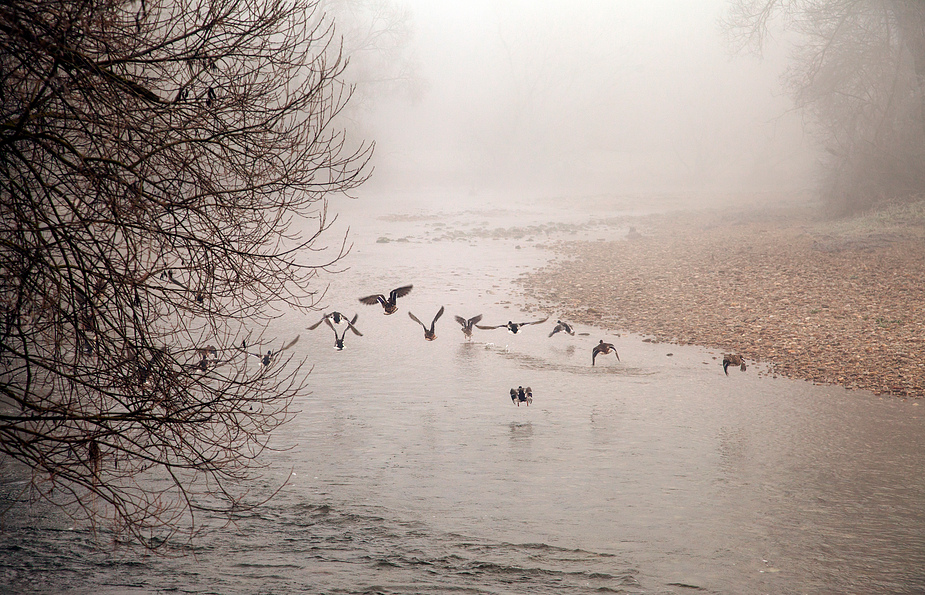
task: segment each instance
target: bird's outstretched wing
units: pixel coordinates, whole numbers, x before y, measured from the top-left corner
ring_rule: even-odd
[[[454,318],[462,327],[466,327],[468,325],[468,321],[460,316],[455,314]]]
[[[439,310],[435,316],[432,323],[432,328],[435,323],[444,313],[444,306],[441,306]]]
[[[295,345],[299,340],[300,336],[301,335],[297,335],[294,339],[287,344],[282,347],[274,353],[274,354],[288,349]]]
[[[348,326],[353,333],[358,336],[363,336],[361,332],[354,326],[358,318],[358,314],[356,314],[351,321],[346,321]]]
[[[426,326],[414,315],[409,310],[408,314],[411,319],[419,324],[424,328],[426,329]]]
[[[480,325],[476,324],[475,326],[480,329],[485,330],[490,330],[499,328],[503,328],[508,326],[507,324],[493,325]]]
[[[359,298],[360,302],[367,305],[373,305],[379,303],[385,302],[385,297],[381,294],[376,294],[368,296]]]
[[[414,286],[410,284],[405,286],[394,289],[390,292],[390,301],[394,302],[397,298],[402,297],[408,294]]]
[[[313,330],[315,329],[323,323],[327,321],[329,325],[330,324],[328,315],[324,315],[323,318],[316,323],[311,326],[307,327],[306,326],[307,330]]]
[[[539,324],[544,322],[549,319],[548,318],[547,316],[546,318],[539,320],[527,322],[517,323],[518,326],[521,326],[533,324]]]

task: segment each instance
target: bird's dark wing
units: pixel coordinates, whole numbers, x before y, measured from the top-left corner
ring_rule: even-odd
[[[518,323],[518,326],[522,326],[532,324],[539,324],[544,322],[549,319],[548,318],[547,316],[546,318],[539,320],[528,322]]]
[[[481,321],[482,317],[481,313],[478,315],[473,317],[468,320],[468,323],[473,325]]]
[[[358,318],[358,314],[356,314],[351,321],[347,321],[345,316],[344,319],[347,323],[351,331],[358,336],[363,336],[361,332],[354,326]]]
[[[496,329],[509,326],[507,324],[495,325],[491,326],[487,325],[480,325],[476,324],[475,326],[480,329],[485,330],[489,330]]]
[[[468,325],[468,321],[463,318],[460,316],[456,315],[455,317],[454,315],[455,320],[464,328]]]
[[[285,345],[276,352],[274,352],[274,354],[280,351],[286,350],[292,347],[293,346],[298,342],[300,335],[297,335],[294,339],[287,344]]]
[[[385,302],[385,297],[381,294],[377,294],[359,298],[360,302],[367,305],[372,305]]]
[[[426,326],[414,315],[409,311],[408,314],[410,318],[419,324],[424,328],[426,329]]]
[[[309,330],[313,330],[315,329],[323,323],[326,322],[330,323],[328,319],[329,318],[326,314],[323,318],[316,323],[309,327],[305,327]]]
[[[404,286],[394,289],[390,292],[390,301],[394,302],[397,298],[402,297],[408,294],[412,289],[414,285],[408,285]]]
[[[548,336],[551,337],[555,334],[561,330],[561,325],[557,325],[557,326],[553,328],[553,329],[549,334]]]
[[[435,316],[432,323],[432,328],[435,323],[444,313],[444,306],[441,306],[439,310]]]

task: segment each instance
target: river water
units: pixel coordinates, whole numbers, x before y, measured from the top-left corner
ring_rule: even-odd
[[[523,312],[515,278],[556,256],[547,248],[557,239],[609,240],[627,231],[617,218],[630,203],[538,201],[436,195],[409,196],[341,203],[335,233],[349,228],[353,246],[342,273],[324,277],[331,284],[322,306],[359,317],[360,338],[347,333],[344,351],[334,350],[331,329],[304,330],[318,319],[285,315],[271,328],[282,340],[302,334],[292,353],[311,362],[310,393],[297,401],[298,416],[275,436],[275,444],[289,449],[270,453],[266,489],[293,477],[268,505],[204,536],[185,556],[162,557],[96,547],[87,533],[52,515],[17,508],[8,512],[0,541],[0,591],[15,593],[92,593],[100,595],[159,593],[925,593],[925,417],[920,403],[766,376],[758,366],[724,375],[715,351],[642,341],[640,337],[579,326],[577,336],[549,335],[557,312]],[[551,318],[513,335],[503,329],[478,331],[467,342],[452,316],[484,314],[483,325]],[[356,299],[409,283],[415,286],[393,317]],[[407,310],[429,323],[441,304],[447,312],[437,323],[437,340],[428,343]],[[513,405],[508,392],[517,385],[532,386],[535,399],[531,407]],[[591,348],[601,339],[616,344],[620,357],[602,356],[591,367]],[[648,208],[671,208],[670,201],[652,197]]]

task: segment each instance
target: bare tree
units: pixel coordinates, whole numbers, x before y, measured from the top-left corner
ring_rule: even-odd
[[[369,111],[377,101],[386,96],[403,96],[414,101],[424,92],[425,84],[418,73],[419,66],[411,45],[414,34],[413,19],[409,8],[390,0],[319,0],[319,9],[331,16],[337,24],[336,35],[349,62],[341,78],[353,86],[354,94],[347,110],[349,118],[355,122],[361,122],[364,116],[360,111]]]
[[[326,196],[355,188],[364,181],[370,146],[349,152],[331,122],[350,94],[339,81],[344,65],[329,24],[308,0],[81,0],[11,1],[0,8],[0,463],[29,470],[29,496],[57,503],[77,518],[153,548],[177,532],[195,535],[199,511],[234,511],[251,504],[244,479],[257,477],[270,432],[291,417],[290,401],[303,388],[305,375],[285,361],[292,337],[262,346],[260,332],[278,307],[309,309],[318,297],[311,284],[318,271],[343,256],[343,239],[326,256],[319,238],[328,227]]]
[[[826,192],[830,206],[840,212],[859,211],[881,200],[925,192],[925,4],[919,0],[733,0],[726,28],[740,47],[762,48],[771,24],[778,20],[800,35],[792,66],[785,76],[797,106],[810,116],[821,145],[828,152]]]

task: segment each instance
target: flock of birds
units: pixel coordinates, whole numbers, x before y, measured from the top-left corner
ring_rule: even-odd
[[[318,322],[307,328],[313,330],[325,323],[331,328],[335,336],[335,348],[340,350],[344,348],[343,340],[348,329],[358,336],[363,335],[355,326],[358,315],[348,320],[345,315],[335,311],[324,315]],[[462,332],[467,339],[471,339],[474,328],[489,330],[504,328],[516,335],[525,326],[544,323],[548,318],[524,322],[509,321],[503,324],[493,325],[481,325],[482,314],[467,319],[456,315],[455,320],[460,324]],[[360,302],[367,305],[381,305],[386,316],[398,311],[397,300],[412,291],[413,285],[406,285],[392,290],[387,297],[383,294],[375,294],[359,298]],[[428,326],[410,311],[408,313],[409,317],[422,327],[425,340],[432,341],[437,338],[435,327],[437,322],[446,311],[442,305]],[[592,365],[594,365],[598,355],[606,355],[613,353],[619,362],[619,356],[614,345],[600,340],[598,345],[592,349]],[[550,338],[560,331],[574,336],[575,332],[570,324],[557,319],[556,325],[550,333]]]
[[[313,330],[325,323],[334,333],[335,349],[344,350],[344,339],[348,330],[359,337],[363,335],[356,326],[358,314],[350,318],[339,312],[335,311],[323,315],[319,321],[306,329]],[[505,328],[512,334],[518,334],[525,326],[541,324],[549,318],[524,322],[509,322],[496,325],[481,325],[482,315],[480,314],[467,319],[457,315],[455,319],[460,325],[462,331],[467,340],[471,340],[474,329],[489,330]],[[391,290],[387,296],[383,294],[374,294],[359,298],[360,303],[367,305],[381,305],[384,315],[391,315],[398,311],[397,301],[411,292],[413,285],[409,284]],[[444,315],[445,309],[442,305],[428,325],[409,311],[408,317],[422,327],[425,340],[432,341],[437,338],[436,323]],[[596,358],[600,355],[614,354],[618,362],[620,358],[614,345],[601,340],[593,347],[591,355],[592,366],[596,365]],[[533,402],[532,388],[521,386],[510,391],[512,401],[519,406],[522,402],[528,406]],[[729,365],[739,366],[743,371],[747,368],[744,359],[737,355],[725,355],[723,362],[724,372],[728,375]],[[576,332],[570,324],[558,319],[556,324],[550,333],[549,337],[561,332],[574,336]],[[264,363],[268,363],[267,359],[272,357],[273,351],[265,355],[252,354],[263,359]],[[289,348],[295,341],[283,348]]]
[[[335,311],[330,313],[325,313],[318,322],[308,327],[307,330],[314,330],[324,323],[333,331],[336,350],[343,350],[345,336],[348,330],[358,336],[364,336],[356,326],[358,314],[350,318],[339,312]],[[509,321],[503,324],[493,325],[481,325],[482,314],[467,319],[457,315],[455,319],[460,325],[463,333],[467,340],[471,340],[474,329],[489,330],[505,328],[512,334],[518,334],[525,326],[540,324],[546,321],[548,317],[538,320],[522,322]],[[409,284],[390,290],[388,297],[383,294],[375,294],[359,298],[360,302],[366,305],[382,305],[384,315],[391,315],[398,311],[397,300],[409,294],[414,286]],[[442,305],[431,321],[429,327],[410,311],[407,316],[422,327],[425,340],[432,341],[436,339],[436,324],[446,310]],[[528,406],[533,402],[532,388],[520,386],[510,390],[511,401],[519,407],[522,402]],[[593,347],[591,355],[592,366],[596,365],[596,358],[600,355],[608,355],[613,353],[619,362],[620,358],[614,345],[601,340]],[[260,353],[248,352],[253,356],[261,360],[262,365],[268,366],[275,355],[293,346],[299,340],[298,336],[280,349]],[[740,355],[726,354],[722,363],[724,372],[728,377],[728,367],[737,366],[743,371],[747,370],[745,360]],[[574,336],[576,332],[570,324],[558,319],[556,324],[550,333],[549,337],[561,332]],[[203,353],[203,361],[208,356]],[[578,333],[585,336],[589,333]]]

